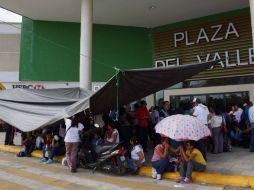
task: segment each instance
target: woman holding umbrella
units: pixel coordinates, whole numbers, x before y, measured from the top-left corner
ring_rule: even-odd
[[[202,172],[206,170],[206,162],[202,154],[199,150],[195,148],[195,141],[189,141],[187,144],[187,151],[185,152],[183,147],[181,145],[180,148],[180,152],[182,160],[181,164],[180,165],[180,175],[181,177],[176,181],[179,183],[192,183],[192,172],[195,171]]]
[[[182,164],[181,175],[182,178],[179,179],[179,182],[185,181],[183,182],[186,183],[191,182],[192,179],[191,176],[193,170],[204,171],[206,167],[206,162],[200,151],[194,147],[194,142],[209,136],[211,135],[210,131],[207,126],[200,122],[196,117],[185,115],[178,114],[178,115],[169,116],[161,121],[155,126],[156,132],[160,134],[170,138],[174,140],[184,142],[189,141],[186,153],[181,145],[179,148],[183,162]]]

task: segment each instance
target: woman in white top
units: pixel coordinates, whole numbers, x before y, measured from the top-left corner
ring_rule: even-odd
[[[131,159],[128,162],[128,167],[134,171],[137,171],[140,167],[144,166],[145,162],[145,158],[142,146],[141,146],[136,137],[132,137],[130,140],[130,144],[132,145],[131,155]]]
[[[65,140],[66,153],[66,157],[68,165],[71,171],[72,172],[76,172],[76,163],[77,159],[78,147],[80,142],[80,138],[79,133],[85,127],[82,125],[78,125],[78,119],[75,115],[74,117],[73,115],[72,120],[68,119],[65,119],[66,131],[65,137],[64,142]]]
[[[114,125],[111,123],[107,125],[107,130],[104,140],[106,145],[107,144],[111,144],[118,143],[120,142],[119,137],[119,133],[117,129],[115,129]]]
[[[223,130],[224,120],[221,114],[219,109],[215,109],[215,115],[212,116],[210,122],[209,122],[211,127],[213,143],[214,146],[213,153],[217,154],[218,153],[222,153],[223,151]]]

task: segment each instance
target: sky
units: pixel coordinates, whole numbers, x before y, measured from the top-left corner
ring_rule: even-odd
[[[0,8],[0,21],[3,22],[1,21],[8,22],[18,22],[18,23],[22,22],[22,18],[21,16],[6,10],[2,8]]]

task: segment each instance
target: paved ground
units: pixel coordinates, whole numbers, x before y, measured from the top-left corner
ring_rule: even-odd
[[[213,172],[231,175],[245,175],[254,176],[254,164],[253,160],[254,156],[254,153],[249,152],[248,149],[238,148],[234,147],[232,152],[219,154],[208,154],[208,163],[207,172]],[[15,136],[14,143],[19,146],[21,142],[21,138],[20,133],[17,133],[17,136]],[[0,144],[4,144],[4,133],[0,133]],[[147,160],[150,160],[151,154],[152,156],[152,151],[146,155]]]
[[[13,154],[0,152],[0,189],[3,190],[17,189],[22,190],[29,190],[33,189],[40,190],[79,190],[83,189],[100,190],[145,190],[198,190],[237,190],[241,188],[222,187],[208,186],[203,184],[181,185],[165,180],[159,181],[138,176],[129,176],[119,177],[110,175],[106,175],[98,172],[94,174],[89,170],[79,169],[77,173],[73,174],[68,171],[67,168],[57,164],[48,165],[39,163],[38,159],[30,158],[16,158]]]

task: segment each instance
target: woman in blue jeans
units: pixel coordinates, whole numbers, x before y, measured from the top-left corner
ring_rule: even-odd
[[[132,137],[130,140],[130,143],[132,147],[131,154],[131,158],[128,163],[128,167],[134,171],[137,171],[140,167],[144,166],[145,162],[145,158],[144,154],[143,149],[138,140],[136,137]]]
[[[175,171],[175,166],[169,162],[168,157],[168,156],[170,152],[175,153],[177,153],[178,149],[175,149],[170,146],[168,138],[162,138],[161,143],[155,147],[154,153],[151,162],[152,160],[152,177],[155,179],[161,180],[162,174],[165,172],[171,172]]]

